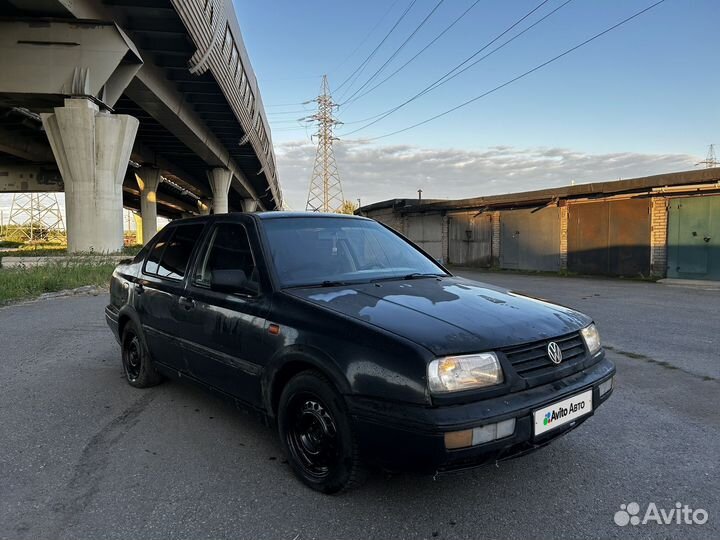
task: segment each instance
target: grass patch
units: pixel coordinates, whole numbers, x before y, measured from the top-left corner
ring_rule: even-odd
[[[44,293],[70,289],[87,285],[107,286],[116,263],[112,261],[93,257],[77,259],[70,261],[59,261],[42,266],[30,267],[0,268],[0,305],[24,299],[36,297]]]
[[[69,255],[65,244],[21,244],[19,248],[13,250],[0,253],[1,257],[41,257],[64,256]],[[137,245],[133,246],[124,246],[118,254],[133,257],[142,249],[143,245]],[[72,255],[79,255],[85,257],[103,257],[107,254],[99,253],[80,253]]]

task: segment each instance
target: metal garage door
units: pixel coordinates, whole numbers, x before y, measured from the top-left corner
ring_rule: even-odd
[[[449,263],[459,265],[488,267],[491,265],[492,219],[491,214],[480,214],[476,212],[449,214],[448,232],[449,236]]]
[[[407,232],[406,236],[421,247],[425,251],[433,257],[437,259],[442,259],[442,216],[439,214],[419,214],[415,215],[408,215],[407,220]]]
[[[668,277],[691,279],[720,279],[720,196],[703,196],[699,197],[672,199],[669,207],[668,240]]]
[[[560,270],[560,228],[559,207],[543,207],[542,208],[505,211],[501,212],[500,220],[501,228],[500,263],[501,268],[514,269],[556,271]]]
[[[568,210],[568,267],[569,271],[590,274],[622,275],[627,276],[650,275],[650,199],[644,198],[571,204]]]

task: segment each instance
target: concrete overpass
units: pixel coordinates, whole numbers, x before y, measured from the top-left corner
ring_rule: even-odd
[[[231,0],[0,0],[0,188],[0,192],[37,191],[65,191],[69,251],[115,251],[122,246],[122,206],[141,210],[145,239],[156,230],[156,213],[172,218],[194,213],[280,209],[282,202],[270,132],[255,76],[243,42]]]

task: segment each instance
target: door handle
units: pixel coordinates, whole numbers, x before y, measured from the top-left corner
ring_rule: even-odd
[[[187,310],[192,310],[195,306],[195,301],[191,298],[183,296],[179,298],[179,304]]]
[[[137,283],[139,284],[136,284],[135,290],[138,295],[140,295],[144,293],[144,287],[141,283]]]

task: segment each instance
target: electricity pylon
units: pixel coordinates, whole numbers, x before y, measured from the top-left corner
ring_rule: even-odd
[[[16,193],[13,197],[11,209],[7,227],[7,236],[29,241],[61,239],[64,235],[64,222],[58,201],[55,193]]]
[[[707,168],[717,167],[720,166],[720,161],[717,160],[715,152],[714,144],[710,144],[708,150],[707,156],[705,160],[697,163],[696,165],[703,165]]]
[[[333,212],[338,210],[344,202],[343,192],[333,149],[333,141],[338,139],[333,136],[334,126],[341,124],[333,115],[333,109],[338,106],[332,101],[326,74],[322,80],[320,95],[315,100],[318,104],[317,113],[308,119],[317,123],[318,129],[317,133],[318,143],[310,184],[306,207],[306,211],[321,212]]]

